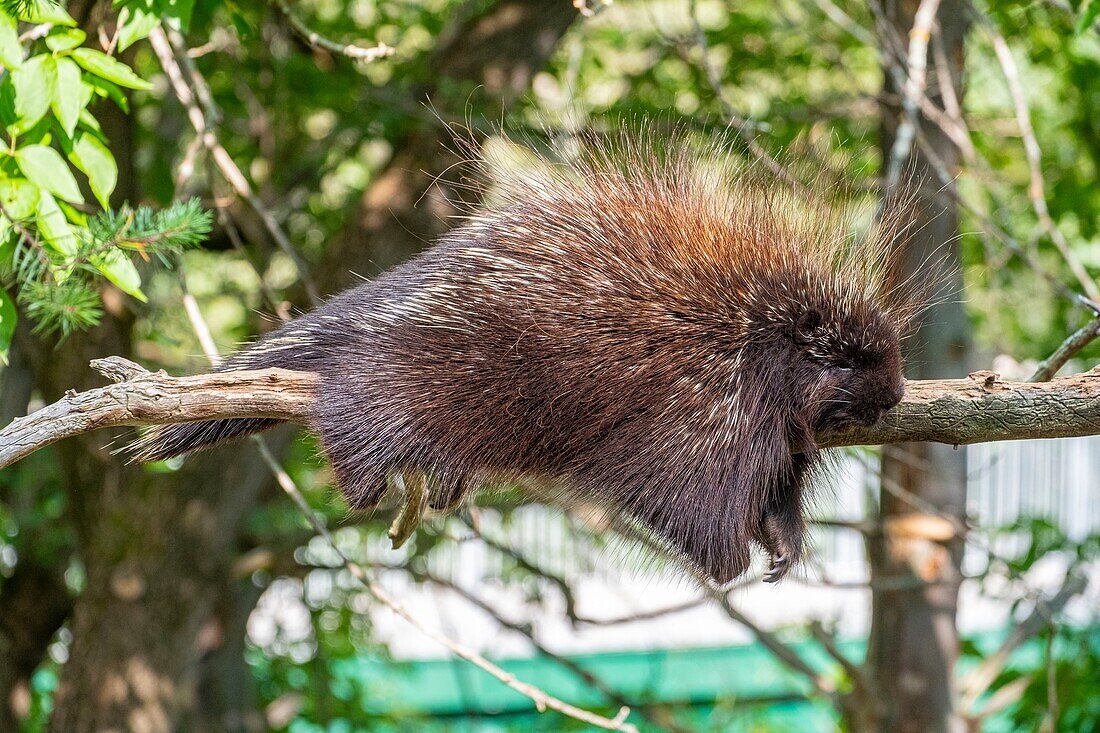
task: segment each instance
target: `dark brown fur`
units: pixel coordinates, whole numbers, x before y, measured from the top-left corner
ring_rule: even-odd
[[[884,227],[856,239],[844,217],[757,175],[714,163],[716,148],[699,155],[686,145],[635,141],[587,148],[569,165],[536,160],[519,176],[499,176],[488,198],[497,200],[415,259],[291,322],[229,360],[226,369],[280,367],[317,371],[323,378],[313,422],[346,499],[355,509],[375,506],[394,472],[424,471],[433,485],[433,505],[448,506],[482,481],[534,478],[625,513],[714,580],[725,584],[745,571],[754,542],[772,556],[771,581],[780,578],[802,554],[804,496],[822,457],[813,440],[817,430],[873,423],[903,396],[899,335],[906,317],[886,274],[893,233]],[[146,439],[142,458],[164,458],[270,427],[272,421],[232,420],[161,428]]]

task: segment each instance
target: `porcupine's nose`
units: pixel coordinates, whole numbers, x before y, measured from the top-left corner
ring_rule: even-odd
[[[903,399],[905,391],[904,382],[901,382],[887,398],[880,404],[876,422],[882,418],[888,411],[894,407]]]
[[[898,384],[894,392],[892,401],[887,409],[889,409],[901,402],[905,394],[905,383],[904,380]]]

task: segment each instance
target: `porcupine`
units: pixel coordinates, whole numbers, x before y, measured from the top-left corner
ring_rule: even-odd
[[[291,321],[229,359],[222,369],[289,368],[321,375],[312,422],[344,496],[353,509],[372,508],[381,500],[389,479],[415,470],[430,478],[431,506],[448,508],[480,482],[536,478],[641,522],[665,546],[720,585],[745,572],[754,543],[770,555],[769,582],[782,578],[803,553],[805,497],[825,454],[815,445],[815,432],[874,423],[904,396],[900,339],[910,309],[887,273],[895,230],[881,226],[860,238],[848,235],[848,221],[815,197],[758,173],[721,164],[716,145],[701,153],[685,143],[624,138],[619,144],[586,145],[566,163],[541,161],[535,172],[496,181],[495,204],[476,211],[426,251],[383,275],[337,295],[314,311]],[[273,427],[275,419],[229,419],[158,427],[141,442],[141,459],[164,459]]]

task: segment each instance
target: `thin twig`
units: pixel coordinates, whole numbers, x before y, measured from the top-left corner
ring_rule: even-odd
[[[859,41],[871,47],[877,47],[876,39],[872,33],[854,20],[840,8],[829,0],[814,0],[815,4],[831,20]]]
[[[311,29],[300,19],[296,16],[285,0],[274,0],[276,5],[284,15],[293,30],[303,38],[311,47],[321,49],[366,63],[392,55],[396,51],[393,47],[381,42],[373,46],[367,47],[351,44],[344,44],[331,40]]]
[[[709,597],[716,601],[729,618],[749,630],[760,643],[791,669],[806,677],[816,693],[837,700],[840,694],[831,680],[816,671],[792,648],[771,632],[764,629],[752,621],[733,605],[731,598],[735,589],[760,579],[748,576],[727,588],[717,588],[699,573],[697,578]],[[619,517],[611,517],[612,526],[617,533],[634,541],[652,551],[662,552],[663,548],[648,535],[639,531],[636,525]]]
[[[1034,382],[1042,382],[1049,381],[1068,360],[1100,335],[1100,316],[1096,316],[1083,326],[1068,337],[1062,343],[1053,353],[1039,364],[1035,372],[1027,381]]]
[[[1030,615],[1023,621],[1015,626],[1012,632],[999,649],[985,658],[980,665],[965,676],[959,686],[962,691],[960,709],[966,711],[973,710],[978,700],[995,680],[1007,663],[1012,652],[1018,647],[1050,624],[1052,620],[1071,599],[1084,591],[1088,584],[1086,579],[1073,572],[1068,572],[1061,589],[1049,600],[1039,600]]]
[[[1031,251],[991,219],[987,213],[960,195],[955,184],[955,176],[948,171],[942,160],[928,142],[924,135],[918,133],[918,143],[927,160],[936,174],[944,192],[948,195],[965,211],[976,219],[982,226],[984,232],[996,237],[1010,252],[1047,283],[1056,292],[1077,305],[1085,308],[1095,315],[1100,315],[1100,301],[1094,301],[1069,287],[1055,275],[1048,271],[1036,260]]]
[[[150,43],[164,71],[177,98],[186,110],[188,118],[222,175],[239,196],[256,212],[274,242],[292,261],[311,300],[319,302],[320,296],[309,275],[307,267],[272,213],[264,206],[239,167],[219,141],[208,115],[199,103],[197,94],[193,85],[189,84],[164,29],[158,26],[149,36]],[[196,70],[193,78],[198,78]]]
[[[1030,177],[1028,196],[1040,225],[1053,242],[1088,297],[1096,302],[1100,302],[1100,288],[1070,247],[1068,242],[1050,214],[1045,195],[1045,185],[1042,171],[1041,150],[1032,125],[1025,94],[1016,63],[1005,39],[991,22],[983,22],[992,39],[993,46],[1013,100],[1017,122],[1023,141]]]
[[[832,680],[816,671],[791,648],[772,633],[763,629],[750,620],[732,604],[729,594],[712,590],[712,595],[726,614],[733,620],[748,629],[756,638],[758,642],[789,667],[803,675],[810,683],[816,693],[834,699],[840,694]]]
[[[866,700],[871,698],[872,681],[865,670],[850,660],[838,647],[834,634],[827,630],[819,620],[813,620],[810,625],[811,634],[834,661],[838,663],[851,680],[857,694]]]
[[[699,63],[717,100],[722,108],[727,123],[744,143],[753,156],[770,171],[794,189],[804,195],[809,194],[808,189],[758,143],[751,131],[757,127],[757,123],[750,119],[739,114],[727,98],[721,84],[721,78],[717,70],[710,60],[710,48],[697,13],[696,0],[689,0],[689,16],[692,27],[694,44],[698,49]]]
[[[423,634],[439,643],[456,655],[483,670],[510,688],[532,700],[539,712],[551,709],[575,719],[603,729],[637,733],[637,727],[625,721],[630,709],[623,707],[615,718],[607,718],[568,704],[536,687],[517,678],[470,649],[447,636],[424,625],[382,587],[359,565],[346,556],[318,515],[313,511],[297,488],[291,481],[284,489],[307,518],[316,533],[324,539],[329,548],[338,558],[342,566],[368,590],[374,597]]]
[[[450,590],[491,617],[498,624],[526,638],[539,654],[553,661],[581,679],[584,683],[596,690],[609,701],[623,708],[628,708],[627,702],[621,692],[610,687],[601,679],[571,659],[555,653],[545,646],[535,635],[530,624],[514,621],[507,618],[481,598],[456,583],[433,574],[429,571],[410,568],[406,566],[397,566],[393,569],[404,570],[412,575],[414,579],[424,580]],[[665,715],[654,712],[649,714],[651,722],[663,728],[675,731],[684,731],[681,727]]]

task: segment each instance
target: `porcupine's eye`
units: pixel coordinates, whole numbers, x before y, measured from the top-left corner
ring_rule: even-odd
[[[831,363],[826,366],[821,395],[822,400],[820,413],[815,426],[819,429],[839,429],[861,422],[859,415],[861,411],[861,387],[858,370],[847,363]]]

